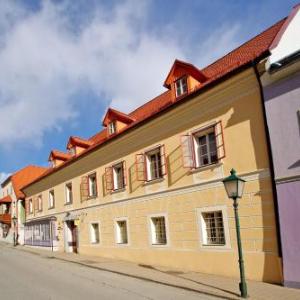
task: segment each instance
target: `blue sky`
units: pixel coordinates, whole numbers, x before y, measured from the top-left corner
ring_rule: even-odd
[[[88,137],[101,130],[101,120],[108,105],[127,113],[163,91],[162,83],[175,58],[187,60],[201,68],[257,34],[288,14],[297,1],[284,0],[280,1],[229,1],[214,0],[208,1],[193,0],[182,1],[136,0],[120,1],[80,0],[74,1],[0,0],[0,116],[1,120],[0,133],[0,178],[28,164],[46,165],[50,149],[65,149],[69,135]]]

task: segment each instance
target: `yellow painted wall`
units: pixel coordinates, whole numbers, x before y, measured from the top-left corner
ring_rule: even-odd
[[[95,151],[33,185],[26,189],[27,199],[36,197],[42,192],[44,204],[43,212],[28,216],[28,220],[53,215],[58,218],[59,227],[63,228],[63,221],[66,211],[75,211],[81,215],[79,250],[82,253],[115,257],[146,264],[159,265],[229,276],[238,276],[237,256],[232,204],[226,197],[221,179],[228,174],[233,166],[247,181],[244,198],[240,201],[241,231],[245,254],[246,274],[249,279],[281,282],[281,266],[278,254],[274,211],[270,177],[259,89],[253,70],[249,69],[206,92],[135,129],[114,139]],[[219,120],[223,122],[226,157],[218,164],[193,171],[183,168],[181,158],[180,135],[184,134],[211,123]],[[203,247],[200,241],[201,234],[197,218],[197,208],[216,205],[225,206],[228,217],[230,247],[226,249]],[[162,180],[145,184],[136,180],[135,167],[135,154],[140,153],[158,144],[164,144],[169,168],[167,176]],[[126,160],[128,184],[124,192],[108,193],[103,188],[105,167],[124,159]],[[149,245],[149,231],[147,223],[147,216],[161,212],[167,215],[169,234],[169,245],[165,247],[157,247]],[[97,171],[98,197],[81,203],[80,198],[80,188],[81,176],[91,173]],[[114,234],[114,218],[127,217],[129,224],[129,246],[116,246]],[[91,245],[89,239],[89,225],[91,221],[100,221],[101,241],[99,246]],[[65,184],[71,180],[73,184],[73,204],[65,206]],[[48,190],[54,187],[56,204],[54,209],[48,210]],[[63,250],[64,240],[63,231],[60,230],[60,249]]]

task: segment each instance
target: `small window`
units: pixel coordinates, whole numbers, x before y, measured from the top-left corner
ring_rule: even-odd
[[[160,147],[156,148],[156,149],[149,152],[145,153],[146,159],[146,168],[147,180],[149,181],[161,178],[163,177],[162,166],[161,158]]]
[[[125,180],[123,162],[117,164],[112,167],[113,169],[113,189],[115,190],[119,190],[124,188],[125,186]]]
[[[42,195],[38,196],[37,202],[39,203],[37,203],[38,207],[37,207],[39,212],[43,211],[42,210],[42,196],[40,196]]]
[[[101,241],[100,240],[99,223],[92,223],[90,228],[91,232],[91,243],[93,244],[97,244]]]
[[[214,127],[210,128],[211,129],[194,134],[195,151],[196,161],[196,166],[199,167],[208,165],[213,164],[218,162],[218,157],[216,141]]]
[[[55,204],[55,199],[54,190],[50,190],[49,193],[49,209],[54,208]]]
[[[182,95],[186,94],[188,90],[187,83],[187,77],[186,76],[179,79],[175,82],[176,93],[176,97],[182,96]]]
[[[202,221],[203,226],[202,230],[203,238],[203,244],[206,245],[225,245],[225,236],[224,227],[223,216],[222,211],[213,211],[211,212],[202,212]]]
[[[164,216],[161,216],[157,217],[151,217],[151,225],[150,223],[151,229],[151,234],[152,244],[155,245],[166,245],[167,243],[167,238],[166,229],[165,218]]]
[[[97,195],[97,182],[96,173],[94,173],[88,176],[89,193],[89,197],[96,197]]]
[[[111,135],[115,133],[116,131],[116,122],[114,121],[108,124],[108,129],[109,135]]]
[[[73,156],[77,155],[76,154],[76,148],[74,145],[73,147],[69,149],[69,153]]]
[[[127,225],[127,221],[125,220],[118,220],[120,221],[116,221],[116,236],[117,244],[127,244],[128,242],[128,236]]]
[[[32,214],[33,212],[33,203],[32,199],[29,199],[29,213]]]
[[[71,204],[73,201],[72,184],[72,183],[67,183],[66,186],[66,204]]]

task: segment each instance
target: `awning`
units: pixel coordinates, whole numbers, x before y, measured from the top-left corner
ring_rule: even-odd
[[[78,220],[80,216],[80,214],[78,213],[73,213],[67,212],[63,220],[63,221],[67,221]]]
[[[8,195],[0,199],[0,204],[7,203],[11,203],[12,201],[12,199],[10,195]]]

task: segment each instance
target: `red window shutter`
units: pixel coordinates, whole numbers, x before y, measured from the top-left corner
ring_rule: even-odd
[[[108,191],[112,191],[114,189],[113,174],[113,168],[111,167],[106,167],[105,170],[105,182],[106,190]]]
[[[167,163],[167,161],[165,151],[165,145],[161,145],[160,148],[161,162],[161,166],[162,176],[163,176],[167,175],[168,171],[167,166],[168,168]]]
[[[182,155],[182,163],[184,168],[191,168],[189,169],[195,168],[195,154],[193,138],[191,135],[184,135],[180,136],[181,147]]]
[[[218,121],[214,127],[216,142],[217,152],[218,158],[219,160],[224,158],[225,156],[225,151],[224,138],[222,122],[220,120],[219,123]]]
[[[128,186],[127,185],[127,171],[126,166],[126,162],[124,159],[123,164],[123,175],[124,187]]]
[[[80,190],[81,198],[81,202],[82,202],[87,200],[89,195],[88,182],[88,176],[83,176],[81,179]]]
[[[136,160],[135,164],[136,170],[136,180],[139,181],[146,181],[146,176],[145,159],[145,155],[143,154],[136,154]]]

